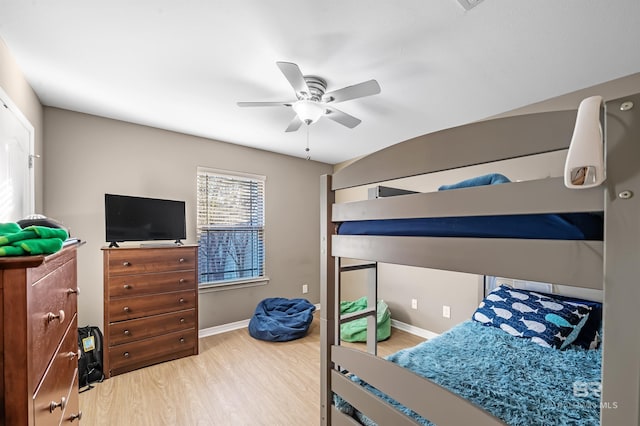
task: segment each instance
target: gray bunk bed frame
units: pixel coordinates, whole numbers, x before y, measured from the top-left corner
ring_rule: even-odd
[[[334,204],[336,190],[484,163],[565,149],[569,146],[576,119],[576,111],[561,111],[518,116],[475,123],[421,136],[371,154],[330,175],[321,177],[321,425],[354,425],[356,421],[337,410],[333,403],[333,393],[338,394],[364,414],[381,425],[413,425],[417,423],[350,380],[342,371],[349,371],[422,416],[439,425],[497,425],[503,423],[482,409],[428,380],[376,356],[376,316],[377,284],[372,282],[368,289],[369,309],[358,314],[368,317],[367,353],[340,346],[339,324],[354,317],[339,317],[340,273],[382,262],[517,278],[603,290],[604,306],[603,320],[604,340],[602,367],[601,425],[640,425],[640,287],[638,280],[640,267],[640,93],[607,102],[601,120],[604,135],[607,179],[601,186],[588,189],[566,189],[561,177],[431,193],[422,193],[346,203]],[[356,236],[336,235],[336,224],[352,220],[533,213],[590,212],[604,211],[604,241],[577,241],[420,237]],[[374,262],[370,265],[342,266],[341,257]]]

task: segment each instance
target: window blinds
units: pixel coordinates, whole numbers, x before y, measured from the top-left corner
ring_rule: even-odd
[[[264,203],[265,177],[257,176],[236,175],[199,168],[197,180],[197,224],[199,247],[199,283],[214,283],[223,281],[242,280],[264,276]]]

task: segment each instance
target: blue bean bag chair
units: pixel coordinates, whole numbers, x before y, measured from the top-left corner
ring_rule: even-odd
[[[315,306],[305,299],[268,298],[261,301],[257,306],[248,326],[249,334],[253,337],[260,340],[280,342],[297,339],[305,336],[313,319],[313,314],[315,310]]]

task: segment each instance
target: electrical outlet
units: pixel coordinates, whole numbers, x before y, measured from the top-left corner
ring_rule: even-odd
[[[307,284],[303,284],[302,287],[302,292],[303,294],[307,294],[308,292],[308,286]]]
[[[442,307],[442,316],[445,318],[450,318],[451,315],[450,308],[451,310],[450,306],[444,305]]]
[[[411,307],[412,309],[416,309],[417,311],[418,307],[418,303],[417,299],[411,299]]]

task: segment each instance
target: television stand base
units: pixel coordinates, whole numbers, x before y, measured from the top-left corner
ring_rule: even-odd
[[[152,242],[150,243],[142,243],[141,242],[140,247],[145,248],[152,248],[157,247],[155,248],[162,247],[178,247],[182,245],[182,243],[172,242]]]

